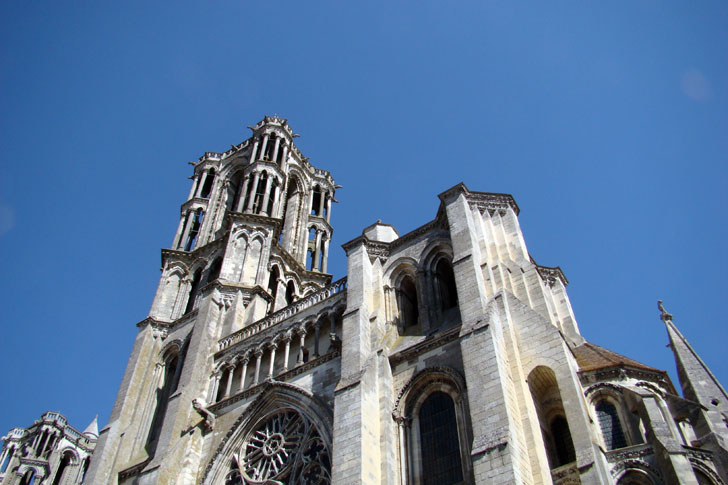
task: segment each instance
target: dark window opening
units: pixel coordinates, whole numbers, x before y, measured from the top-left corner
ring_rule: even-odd
[[[562,466],[571,463],[575,461],[575,452],[568,424],[566,420],[563,416],[558,416],[552,420],[550,428],[555,447],[557,462],[556,467]]]
[[[193,222],[189,234],[187,242],[185,246],[185,251],[191,251],[195,246],[197,239],[204,217],[204,213],[202,209],[198,209],[195,213]]]
[[[190,312],[194,309],[196,297],[200,283],[201,275],[202,271],[203,270],[199,269],[195,272],[188,297],[186,308],[184,313],[186,314]]]
[[[217,257],[210,266],[208,273],[207,282],[211,282],[219,278],[223,261],[221,257]]]
[[[65,470],[71,462],[72,457],[69,453],[65,453],[61,461],[53,481],[51,485],[60,485]]]
[[[295,286],[293,280],[290,280],[287,285],[285,298],[288,305],[292,304],[295,298]]]
[[[226,387],[229,377],[230,369],[226,368],[221,377],[219,381],[218,388],[215,400],[215,402],[219,402],[224,398]]]
[[[441,485],[460,483],[463,479],[461,458],[454,402],[448,394],[438,391],[430,395],[423,403],[419,415],[419,425],[421,444],[424,484]]]
[[[227,476],[225,480],[225,485],[242,485],[243,483],[242,477],[239,471],[235,470],[236,471],[231,471]]]
[[[271,185],[269,193],[269,197],[267,206],[265,209],[265,213],[269,216],[273,217],[274,196],[276,189],[278,185],[277,181],[273,178]]]
[[[147,440],[146,447],[149,454],[153,455],[162,427],[164,418],[166,413],[167,405],[170,396],[176,389],[178,384],[177,379],[177,367],[179,364],[179,358],[177,353],[168,357],[165,362],[162,386],[156,390],[156,405]]]
[[[36,474],[34,469],[29,469],[23,477],[23,478],[20,483],[20,485],[34,485],[35,481],[35,478]]]
[[[627,446],[626,440],[623,431],[615,406],[606,400],[602,400],[597,404],[596,409],[598,420],[607,450],[611,450]]]
[[[445,260],[440,260],[436,266],[435,276],[437,281],[437,286],[439,291],[442,308],[442,312],[456,306],[458,302],[454,274],[451,264]]]
[[[399,287],[399,304],[400,316],[402,327],[405,329],[412,326],[417,325],[419,316],[418,311],[418,307],[417,292],[415,284],[411,276],[405,276],[402,280]]]
[[[238,172],[236,175],[231,178],[227,188],[227,192],[226,209],[232,211],[237,211],[237,206],[238,200],[241,196],[241,193],[244,188],[244,182],[242,179],[242,172]]]
[[[9,447],[4,460],[1,466],[0,467],[0,473],[4,473],[6,470],[8,466],[14,452],[14,448],[13,447]]]
[[[211,190],[213,185],[215,173],[214,169],[210,169],[208,173],[200,195],[203,198],[209,198]]]
[[[268,140],[266,148],[265,159],[271,161],[273,161],[275,146],[276,137],[275,135],[271,133]]]
[[[272,313],[274,310],[277,296],[278,286],[278,281],[280,277],[279,267],[274,265],[269,277],[268,286],[268,290],[272,297],[272,302],[270,306],[270,312]]]
[[[265,193],[265,189],[267,181],[268,176],[266,172],[262,172],[259,178],[258,184],[256,189],[254,202],[253,209],[253,213],[258,213],[261,211],[264,197]]]
[[[320,209],[321,195],[321,191],[318,186],[314,188],[313,194],[312,201],[311,215],[317,216],[321,216],[319,209]]]

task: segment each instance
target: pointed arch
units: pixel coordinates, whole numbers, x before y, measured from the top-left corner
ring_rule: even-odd
[[[234,471],[244,473],[253,467],[246,454],[251,444],[250,437],[254,432],[259,431],[259,436],[266,435],[266,443],[272,448],[281,447],[281,440],[274,434],[280,434],[283,439],[287,424],[296,419],[304,432],[306,443],[299,443],[289,449],[294,456],[291,461],[282,463],[280,474],[296,474],[295,468],[300,466],[299,457],[305,454],[309,460],[314,454],[322,468],[329,468],[321,472],[330,479],[330,461],[332,445],[333,414],[329,407],[311,393],[297,386],[277,381],[267,381],[261,393],[246,409],[231,427],[206,466],[201,484],[221,484]],[[279,432],[268,433],[267,424],[276,420]],[[311,447],[302,446],[310,443]]]

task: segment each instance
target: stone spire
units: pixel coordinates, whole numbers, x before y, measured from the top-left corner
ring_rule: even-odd
[[[691,444],[711,451],[719,473],[724,482],[728,480],[728,405],[728,395],[724,389],[705,363],[673,323],[671,314],[666,311],[660,300],[657,305],[661,313],[661,320],[665,323],[670,342],[670,346],[674,354],[679,377],[684,397],[700,404],[700,410],[691,417],[690,422],[698,439]]]
[[[666,311],[661,301],[658,301],[658,307],[661,313],[661,319],[665,324],[670,342],[670,346],[674,354],[679,378],[683,392],[685,398],[698,402],[707,407],[716,405],[711,402],[716,401],[721,404],[728,405],[728,394],[704,362],[677,328],[672,320],[673,316]]]
[[[93,439],[97,439],[99,434],[98,427],[98,415],[96,415],[92,421],[86,428],[83,433],[83,434],[93,438]]]

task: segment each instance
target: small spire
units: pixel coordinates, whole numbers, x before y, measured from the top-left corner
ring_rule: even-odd
[[[666,311],[663,305],[663,301],[662,300],[658,300],[658,309],[660,310],[661,314],[660,318],[663,322],[672,321],[673,317],[673,316]]]
[[[98,438],[99,433],[98,428],[98,414],[97,414],[92,421],[86,428],[83,433],[86,435],[93,435],[93,438]]]

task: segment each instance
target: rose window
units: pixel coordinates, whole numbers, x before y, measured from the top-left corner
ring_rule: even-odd
[[[261,484],[271,480],[289,484],[330,484],[330,459],[329,452],[316,427],[298,412],[288,409],[279,412],[269,417],[250,433],[236,457],[236,467],[228,477],[235,476],[238,481],[230,481],[234,483]]]

